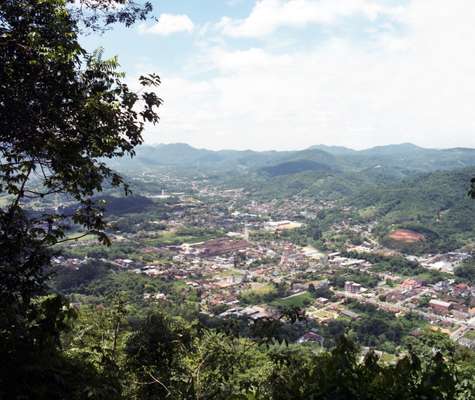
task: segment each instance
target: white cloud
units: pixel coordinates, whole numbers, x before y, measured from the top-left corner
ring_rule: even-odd
[[[139,28],[139,32],[144,33],[155,34],[164,36],[180,32],[192,32],[194,28],[194,25],[191,19],[186,15],[162,14],[161,15],[158,22],[153,25],[140,24]]]
[[[261,37],[272,33],[280,27],[303,27],[310,24],[332,25],[342,18],[352,16],[362,16],[372,21],[381,15],[397,13],[397,9],[382,5],[374,0],[259,0],[248,17],[241,20],[235,20],[224,16],[217,26],[226,35],[234,37]]]
[[[102,7],[107,6],[107,8],[117,10],[125,8],[129,2],[129,0],[126,0],[122,2],[117,2],[111,1],[107,3],[107,5],[106,6],[102,0],[74,0],[67,3],[67,6],[72,7],[93,7],[97,6]],[[121,0],[117,0],[115,1],[119,1]]]
[[[398,22],[403,24],[403,30],[380,32],[377,28],[365,43],[342,37],[331,39],[281,54],[256,46],[242,51],[224,45],[206,48],[189,63],[194,67],[205,64],[206,75],[201,80],[163,75],[163,96],[166,102],[162,112],[162,122],[156,137],[149,131],[148,142],[167,142],[185,141],[197,146],[215,148],[289,149],[306,147],[316,143],[339,144],[359,148],[388,143],[412,142],[429,147],[475,146],[475,121],[473,109],[475,102],[475,23],[475,8],[471,0],[411,0],[397,17]]]

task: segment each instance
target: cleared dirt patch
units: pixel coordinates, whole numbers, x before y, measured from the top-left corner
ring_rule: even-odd
[[[389,234],[389,238],[393,240],[408,243],[412,243],[424,241],[426,239],[424,235],[414,231],[405,229],[399,229],[394,231]]]

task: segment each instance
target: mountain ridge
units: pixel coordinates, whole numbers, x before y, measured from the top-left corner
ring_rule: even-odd
[[[287,151],[219,150],[199,149],[185,143],[173,143],[152,146],[144,145],[137,149],[135,157],[114,162],[110,162],[111,167],[119,170],[146,170],[164,167],[169,167],[224,171],[232,171],[238,169],[257,172],[268,167],[275,167],[283,163],[309,161],[325,164],[329,169],[345,171],[369,171],[375,168],[383,168],[388,172],[393,171],[412,171],[420,173],[433,171],[467,167],[475,165],[475,149],[465,148],[437,149],[428,149],[409,143],[379,146],[363,150],[354,150],[339,146],[315,145],[303,150]]]

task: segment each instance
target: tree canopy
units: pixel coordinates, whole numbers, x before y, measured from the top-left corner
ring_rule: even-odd
[[[104,231],[106,225],[101,204],[94,202],[93,195],[107,185],[127,187],[122,178],[107,166],[105,160],[115,157],[133,156],[135,147],[142,143],[142,134],[145,124],[159,122],[157,110],[162,101],[154,91],[161,79],[155,74],[140,77],[139,82],[144,89],[140,94],[134,92],[125,83],[116,58],[104,59],[100,50],[89,53],[79,43],[79,33],[108,27],[115,22],[131,25],[136,19],[145,19],[151,10],[150,3],[141,5],[123,0],[83,0],[76,2],[61,0],[5,0],[0,3],[0,193],[7,201],[0,209],[0,336],[2,356],[5,361],[2,377],[24,372],[22,367],[44,350],[45,342],[50,341],[53,348],[64,317],[62,299],[38,302],[35,297],[43,292],[46,268],[50,261],[52,246],[66,239],[65,230],[68,224],[79,224],[87,232],[97,234],[102,243],[109,243]],[[35,212],[29,206],[35,199],[43,199],[49,196],[74,200],[79,206],[67,214],[60,209],[46,209]]]
[[[157,123],[159,119],[156,110],[162,101],[152,89],[160,84],[159,76],[154,75],[140,77],[140,83],[145,89],[140,95],[134,92],[124,83],[117,59],[104,60],[101,51],[89,53],[81,47],[78,38],[81,21],[88,26],[96,24],[101,11],[106,12],[114,1],[81,1],[83,14],[71,12],[64,0],[17,0],[3,2],[0,8],[0,145],[0,192],[9,195],[9,204],[0,210],[0,244],[6,251],[0,260],[2,266],[1,284],[11,295],[13,287],[9,283],[22,268],[33,276],[48,259],[45,253],[46,248],[64,239],[64,228],[67,223],[81,224],[88,232],[96,233],[106,244],[105,225],[101,205],[93,203],[92,196],[107,184],[128,188],[121,177],[109,168],[104,160],[134,154],[134,147],[142,143],[142,132],[146,123]],[[29,201],[53,195],[70,196],[80,206],[68,214],[50,210],[34,217],[24,210]],[[105,14],[106,25],[119,20],[129,25],[138,11],[140,17],[145,12],[142,8],[129,10],[132,4],[128,4],[126,10]]]

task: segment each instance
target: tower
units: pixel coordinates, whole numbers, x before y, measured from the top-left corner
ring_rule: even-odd
[[[249,231],[247,227],[247,226],[244,227],[243,236],[244,240],[248,241],[249,239]]]

